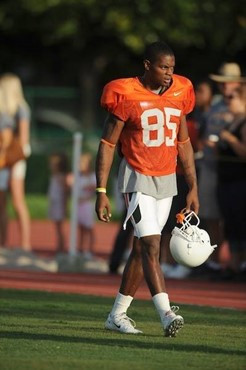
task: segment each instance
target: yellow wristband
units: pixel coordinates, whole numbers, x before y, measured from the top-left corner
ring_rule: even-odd
[[[99,188],[96,188],[96,193],[106,193],[106,188],[101,187],[97,187]]]

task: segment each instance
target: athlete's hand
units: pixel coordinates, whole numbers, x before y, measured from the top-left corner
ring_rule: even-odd
[[[186,211],[194,211],[197,215],[199,211],[199,202],[197,190],[198,189],[194,188],[189,191],[186,198]]]
[[[97,193],[97,197],[96,201],[95,210],[97,214],[98,219],[104,222],[109,222],[111,217],[111,208],[109,200],[106,194],[104,193]]]

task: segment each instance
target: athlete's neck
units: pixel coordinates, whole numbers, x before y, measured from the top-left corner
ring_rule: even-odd
[[[139,80],[142,85],[148,90],[150,90],[150,91],[160,95],[169,88],[170,84],[169,86],[157,86],[150,82],[149,83],[145,77],[146,76],[144,76],[138,77]]]

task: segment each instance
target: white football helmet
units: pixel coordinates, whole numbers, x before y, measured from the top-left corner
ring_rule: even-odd
[[[170,250],[172,255],[176,262],[182,265],[189,267],[196,267],[204,263],[208,258],[217,246],[217,245],[211,246],[209,234],[204,230],[198,227],[200,221],[196,213],[192,211],[187,213],[183,213],[183,216],[179,222],[183,223],[182,224],[181,228],[175,227],[172,231],[172,236],[170,242]],[[196,225],[191,225],[190,221],[193,216],[196,220]]]

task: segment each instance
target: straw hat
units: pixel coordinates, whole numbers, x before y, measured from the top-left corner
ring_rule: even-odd
[[[240,66],[236,63],[223,63],[221,67],[219,68],[217,76],[216,74],[210,74],[209,76],[213,81],[220,82],[246,82],[246,77],[242,77],[241,74]]]

